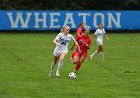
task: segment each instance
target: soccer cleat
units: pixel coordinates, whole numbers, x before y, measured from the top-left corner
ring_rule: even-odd
[[[56,72],[56,76],[59,77],[60,77],[59,72]]]
[[[94,59],[93,58],[92,54],[91,56],[90,54],[90,60]]]
[[[76,72],[75,68],[73,72],[76,73],[77,71]]]
[[[53,71],[50,71],[49,76],[51,77],[53,75]]]

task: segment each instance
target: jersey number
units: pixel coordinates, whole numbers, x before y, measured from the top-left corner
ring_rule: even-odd
[[[66,45],[66,42],[63,41],[61,44],[62,45]]]

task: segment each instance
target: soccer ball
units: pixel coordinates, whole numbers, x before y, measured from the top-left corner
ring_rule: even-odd
[[[85,26],[85,28],[84,26],[85,30],[90,30],[90,26]]]
[[[70,73],[68,74],[70,75],[68,75],[70,79],[76,79],[76,73],[72,72]]]

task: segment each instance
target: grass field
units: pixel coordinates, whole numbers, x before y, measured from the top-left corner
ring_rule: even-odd
[[[59,78],[55,76],[51,77],[48,76],[50,70],[51,64],[53,57],[52,53],[55,46],[52,43],[52,41],[57,34],[38,33],[32,34],[34,33],[25,33],[19,32],[19,34],[15,33],[14,34],[10,33],[0,33],[0,98],[140,98],[140,44],[140,34],[129,34],[131,33],[124,34],[118,33],[120,34],[108,34],[110,38],[109,42],[106,39],[104,44],[105,52],[105,61],[103,62],[100,61],[100,57],[98,54],[93,61],[90,61],[88,57],[77,74],[77,80],[72,80],[68,79],[68,75],[73,69],[75,65],[67,61],[71,57],[71,52],[70,50],[64,62],[64,64],[61,70],[61,77]],[[89,51],[89,55],[96,49],[95,38],[93,41],[92,47]],[[69,46],[73,45],[71,42]]]

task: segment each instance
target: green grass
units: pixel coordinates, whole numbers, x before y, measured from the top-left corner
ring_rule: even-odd
[[[82,64],[81,68],[77,74],[77,80],[72,80],[68,79],[68,74],[72,71],[75,66],[68,61],[71,55],[72,51],[69,51],[67,56],[64,62],[64,64],[61,70],[61,77],[59,78],[55,76],[51,77],[48,76],[50,70],[51,64],[53,57],[52,53],[55,46],[52,43],[52,41],[56,35],[56,34],[29,33],[31,34],[25,33],[14,34],[10,33],[1,33],[0,36],[0,98],[139,98],[140,96],[140,50],[140,34],[108,34],[110,38],[109,42],[106,39],[104,43],[105,53],[105,61],[102,63],[98,54],[93,61],[90,61],[88,57],[85,62]],[[96,49],[95,38],[91,48],[89,51],[89,55]],[[68,45],[71,46],[72,42]]]

